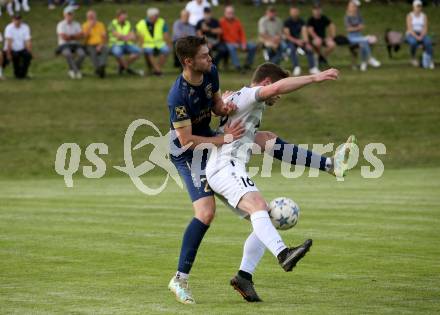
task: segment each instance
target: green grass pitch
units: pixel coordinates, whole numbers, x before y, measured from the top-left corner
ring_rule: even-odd
[[[338,48],[329,61],[342,72],[337,82],[307,88],[282,98],[277,106],[265,111],[262,127],[297,143],[340,143],[350,134],[357,135],[361,149],[369,142],[383,142],[388,154],[381,156],[386,170],[381,179],[362,179],[358,167],[342,183],[323,173],[319,178],[285,179],[276,167],[273,178],[254,178],[267,200],[280,196],[293,198],[301,207],[300,222],[294,229],[281,233],[288,244],[296,244],[312,237],[315,245],[293,273],[284,273],[267,251],[255,275],[256,288],[265,303],[247,304],[228,284],[240,263],[243,242],[251,229],[249,223],[239,219],[221,204],[218,208],[217,217],[202,243],[190,280],[198,304],[194,306],[179,305],[167,289],[167,285],[176,268],[182,234],[193,213],[186,193],[173,183],[159,196],[151,197],[141,194],[126,177],[111,167],[123,164],[123,137],[128,125],[137,118],[151,119],[165,134],[168,128],[166,94],[177,73],[168,62],[163,78],[120,78],[115,73],[115,61],[110,58],[108,79],[94,79],[89,61],[85,65],[85,78],[81,81],[68,80],[64,60],[54,57],[56,23],[61,17],[61,10],[50,11],[36,1],[24,18],[32,27],[35,56],[32,67],[33,80],[17,82],[11,78],[11,67],[5,70],[8,80],[0,83],[0,314],[323,314],[440,314],[440,139],[437,134],[440,118],[439,70],[427,71],[410,67],[407,45],[390,61],[383,46],[376,47],[374,53],[385,65],[381,68],[362,73],[352,70],[347,48]],[[108,171],[102,180],[85,179],[81,174],[74,174],[74,188],[68,189],[54,170],[55,150],[64,142],[77,142],[82,150],[81,167],[89,164],[84,157],[85,146],[94,142],[103,142],[109,145],[109,155],[103,156]],[[387,27],[402,31],[409,4],[386,5],[375,3],[361,5],[368,32],[381,36]],[[250,39],[256,39],[256,23],[265,9],[238,4],[237,13],[242,19]],[[235,89],[248,83],[250,75],[242,76],[220,68],[222,90]],[[169,23],[175,19],[183,4],[155,2]],[[324,8],[342,33],[344,5],[332,4]],[[440,32],[440,10],[429,6],[430,32],[438,39]],[[108,23],[118,6],[104,3],[97,6],[100,18]],[[145,15],[146,5],[126,4],[133,22]],[[143,177],[145,183],[160,185],[163,173],[154,172]],[[147,148],[134,157],[135,165],[146,160]],[[286,17],[287,6],[278,4],[280,16]],[[83,6],[77,14],[82,21],[87,8]],[[0,25],[2,30],[8,20],[2,15]],[[145,66],[141,60],[134,65],[139,69]],[[311,6],[301,6],[307,16]],[[213,10],[218,17],[222,8]],[[263,60],[259,52],[257,62]]]
[[[147,198],[135,189],[128,177],[99,180],[79,180],[73,189],[63,188],[59,180],[16,180],[0,182],[0,277],[0,314],[50,313],[99,314],[282,314],[411,314],[415,313],[436,314],[440,307],[439,239],[440,207],[438,169],[421,170],[387,171],[382,179],[369,181],[361,178],[356,170],[342,184],[325,174],[318,178],[285,179],[279,176],[269,179],[257,179],[257,184],[269,200],[284,194],[296,200],[301,208],[301,217],[297,227],[282,233],[287,243],[295,244],[310,236],[315,241],[311,251],[292,273],[284,273],[268,251],[255,274],[256,288],[265,302],[260,304],[247,304],[228,284],[230,277],[235,273],[241,258],[242,244],[251,229],[248,222],[240,219],[222,205],[218,207],[217,216],[202,245],[190,279],[198,304],[194,306],[179,305],[166,287],[176,267],[181,235],[192,214],[186,194],[173,183],[162,195]],[[161,179],[153,176],[147,183],[156,183]]]

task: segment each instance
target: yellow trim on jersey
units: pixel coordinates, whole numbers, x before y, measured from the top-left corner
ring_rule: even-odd
[[[180,128],[192,125],[191,120],[189,119],[185,120],[176,122],[173,122],[174,129],[175,128]]]

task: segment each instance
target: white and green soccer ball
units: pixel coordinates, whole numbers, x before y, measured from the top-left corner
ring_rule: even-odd
[[[282,230],[286,230],[292,228],[297,224],[299,217],[300,209],[298,205],[292,200],[288,198],[284,197],[278,197],[270,202],[269,207],[269,214],[272,222],[276,229]]]

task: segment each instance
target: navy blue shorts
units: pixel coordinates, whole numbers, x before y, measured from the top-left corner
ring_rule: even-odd
[[[204,197],[214,196],[213,190],[209,187],[205,173],[207,158],[208,157],[204,156],[201,161],[200,166],[196,167],[192,170],[192,165],[193,159],[188,157],[181,156],[179,157],[175,157],[171,155],[171,160],[177,169],[180,176],[184,182],[191,199],[193,203],[194,202]]]

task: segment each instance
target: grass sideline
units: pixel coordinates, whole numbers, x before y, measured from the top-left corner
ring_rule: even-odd
[[[123,136],[129,124],[135,119],[146,118],[154,122],[166,134],[168,127],[166,96],[169,88],[178,73],[168,64],[165,77],[159,78],[121,78],[115,75],[115,61],[110,57],[109,76],[107,80],[100,80],[91,76],[90,62],[86,62],[86,78],[81,81],[67,79],[65,62],[60,58],[53,57],[56,44],[55,26],[61,15],[60,9],[49,12],[41,3],[36,3],[24,19],[32,28],[36,56],[31,69],[36,79],[19,83],[12,79],[0,83],[0,165],[0,178],[20,178],[56,176],[53,167],[56,149],[64,142],[77,142],[83,151],[90,142],[103,142],[109,145],[109,155],[104,157],[108,165],[122,165]],[[395,60],[387,60],[384,47],[376,47],[375,54],[385,63],[381,69],[361,73],[351,70],[347,48],[339,48],[331,59],[332,64],[341,70],[341,79],[337,82],[310,87],[283,98],[276,107],[267,111],[263,120],[262,129],[273,130],[288,140],[298,143],[341,143],[351,133],[356,134],[362,148],[369,142],[383,142],[387,148],[387,155],[382,157],[387,168],[436,166],[440,156],[440,139],[436,136],[440,115],[439,70],[426,71],[408,66],[408,48],[405,45]],[[369,4],[362,7],[362,12],[367,22],[367,32],[379,35],[389,26],[402,30],[405,15],[409,8],[406,4],[385,5]],[[236,14],[242,18],[250,39],[255,39],[256,23],[265,8],[239,5]],[[241,75],[220,69],[222,90],[235,89],[249,82],[250,75]],[[324,11],[335,21],[341,33],[344,8],[340,5],[327,5]],[[156,3],[169,23],[176,17],[183,4],[171,5]],[[96,8],[102,21],[109,22],[118,6],[110,4],[99,4]],[[427,9],[431,21],[431,33],[440,34],[439,11],[431,7]],[[124,5],[129,12],[132,22],[144,16],[145,5]],[[287,6],[277,4],[281,16],[285,18]],[[82,20],[87,8],[81,8],[77,14],[78,20]],[[137,68],[145,67],[143,61],[137,61]],[[2,28],[7,22],[3,16],[0,21]],[[308,5],[303,8],[305,15],[311,9]],[[222,8],[216,8],[215,12],[218,17]],[[109,168],[109,175],[119,175]],[[10,66],[5,73],[11,75]],[[290,68],[289,62],[283,65]],[[260,52],[258,62],[262,61]],[[138,162],[144,159],[138,156]]]
[[[250,230],[248,222],[241,220],[220,204],[217,216],[202,245],[190,280],[198,304],[190,307],[178,304],[167,290],[167,284],[176,266],[182,231],[191,216],[190,206],[185,192],[173,184],[161,195],[147,198],[139,193],[127,178],[113,178],[102,180],[79,180],[73,189],[64,188],[59,180],[0,180],[0,314],[62,314],[71,313],[92,314],[288,314],[437,314],[439,309],[440,277],[438,272],[440,207],[439,184],[440,168],[429,170],[413,169],[388,171],[380,180],[364,180],[354,172],[343,184],[328,176],[290,180],[277,176],[270,179],[255,179],[268,200],[281,195],[291,196],[301,207],[300,223],[293,229],[282,233],[287,243],[292,244],[309,237],[314,239],[314,247],[293,273],[285,274],[267,251],[255,275],[256,288],[265,302],[255,305],[245,303],[227,284],[239,265],[243,242]],[[161,178],[149,177],[149,183],[159,184]]]

